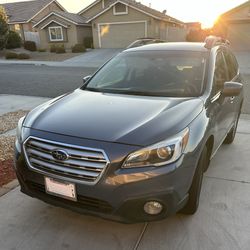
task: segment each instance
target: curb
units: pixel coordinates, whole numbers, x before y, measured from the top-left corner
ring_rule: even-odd
[[[7,184],[1,187],[0,188],[0,197],[4,196],[6,194],[12,190],[19,186],[19,184],[16,178],[15,180],[14,180]]]

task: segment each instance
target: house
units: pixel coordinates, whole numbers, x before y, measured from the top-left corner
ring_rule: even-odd
[[[202,27],[200,22],[189,22],[185,23],[186,25],[186,27],[188,32],[192,30],[193,31],[199,31],[203,28]]]
[[[48,48],[55,44],[63,44],[66,49],[69,49],[76,44],[82,44],[85,38],[93,38],[93,42],[94,48],[124,48],[137,39],[146,37],[157,38],[168,41],[185,41],[187,31],[184,23],[166,14],[166,11],[160,12],[133,0],[97,0],[82,10],[77,14],[66,12],[64,8],[55,0],[33,0],[33,1],[8,4],[3,5],[5,8],[9,17],[11,28],[20,33],[24,40],[33,40],[27,39],[31,32],[36,34],[39,39],[40,48]]]
[[[34,24],[43,17],[52,11],[67,11],[55,0],[32,0],[34,1],[17,2],[11,3],[1,4],[4,8],[8,17],[8,23],[11,30],[15,31],[20,34],[21,38],[24,40],[34,40],[39,43],[39,37],[37,31],[33,27]]]
[[[230,41],[230,43],[233,49],[238,50],[250,50],[250,1],[248,1],[228,11],[220,16],[214,28],[215,29],[217,33],[219,33]]]
[[[85,17],[72,13],[65,12],[61,11],[53,11],[47,15],[37,22],[33,27],[38,30],[41,42],[41,46],[44,48],[49,48],[54,45],[61,45],[63,44],[66,49],[70,49],[72,47],[77,44],[83,44],[85,38],[92,37],[92,29],[91,24],[87,23],[87,19]]]
[[[87,19],[86,23],[91,24],[92,28],[94,48],[124,48],[137,39],[147,37],[157,38],[169,41],[184,41],[186,36],[186,31],[184,23],[170,16],[166,15],[166,11],[160,12],[133,0],[97,0],[77,14]]]

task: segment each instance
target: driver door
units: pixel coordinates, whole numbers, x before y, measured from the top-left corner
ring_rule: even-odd
[[[223,87],[224,87],[224,83],[229,80],[229,76],[228,71],[223,53],[222,51],[218,51],[217,55],[216,56],[215,67],[213,79],[213,85],[211,102],[212,108],[211,112],[212,120],[214,121],[215,135],[215,144],[216,148],[220,146],[226,136],[228,131],[231,124],[231,122],[228,118],[230,117],[231,110],[230,97],[224,97],[222,93]]]

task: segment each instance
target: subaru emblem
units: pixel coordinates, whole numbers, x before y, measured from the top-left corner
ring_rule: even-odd
[[[52,155],[55,160],[62,161],[66,161],[69,157],[68,153],[67,152],[63,150],[57,150],[59,149],[55,150],[52,151]]]

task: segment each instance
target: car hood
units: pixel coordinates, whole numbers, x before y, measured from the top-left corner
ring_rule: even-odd
[[[91,92],[78,89],[69,94],[50,101],[38,107],[29,113],[24,122],[24,127],[60,134],[88,139],[142,146],[147,146],[165,139],[186,128],[189,124],[203,109],[203,103],[201,99],[197,98],[175,98],[138,96]]]

